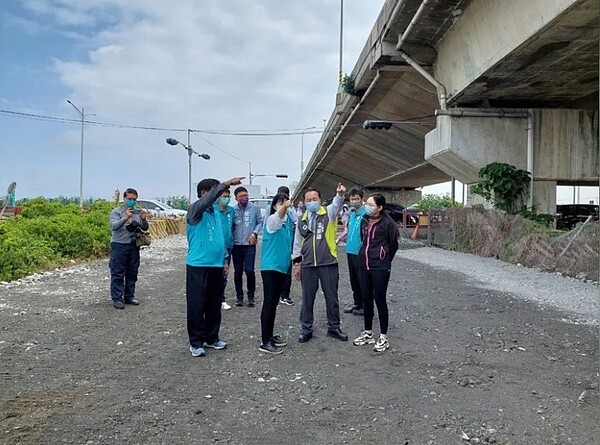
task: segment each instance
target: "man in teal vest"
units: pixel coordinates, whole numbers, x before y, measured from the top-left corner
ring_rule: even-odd
[[[233,207],[229,206],[230,200],[230,190],[225,189],[214,205],[215,210],[220,213],[219,214],[222,226],[227,254],[227,265],[230,265],[233,240],[235,213]],[[228,274],[225,274],[223,280],[223,286],[221,300],[221,306],[222,310],[230,310],[231,306],[226,302],[225,291],[228,280]]]
[[[337,188],[337,192],[330,205],[326,207],[321,205],[321,196],[319,190],[312,188],[307,189],[304,193],[304,201],[307,209],[299,219],[297,223],[292,256],[294,264],[294,276],[302,283],[302,304],[300,316],[301,330],[298,341],[302,343],[309,341],[313,337],[314,305],[315,297],[320,284],[325,298],[326,306],[328,331],[327,335],[342,341],[347,341],[348,337],[340,328],[340,319],[338,293],[339,269],[337,258],[336,234],[337,230],[337,217],[342,207],[346,188],[340,183]]]
[[[186,261],[186,280],[187,326],[191,353],[193,357],[205,356],[205,347],[216,349],[223,349],[228,345],[219,338],[219,332],[221,320],[221,294],[223,283],[223,274],[228,272],[227,254],[224,236],[220,218],[220,212],[216,211],[213,205],[219,196],[232,185],[240,184],[243,178],[237,176],[222,183],[215,179],[204,179],[198,183],[197,190],[199,199],[190,206],[187,216],[187,229],[188,251]]]
[[[361,245],[360,229],[362,217],[365,213],[365,207],[363,202],[364,194],[363,190],[359,187],[354,186],[348,192],[350,198],[347,230],[344,236],[339,237],[346,242],[346,250],[351,288],[353,293],[353,304],[344,309],[344,313],[352,313],[359,316],[364,316],[363,301],[363,297],[361,292],[359,278],[358,255]]]

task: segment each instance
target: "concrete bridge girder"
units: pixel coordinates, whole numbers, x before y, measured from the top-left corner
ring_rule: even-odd
[[[434,73],[437,79],[445,85],[450,95],[449,103],[460,106],[477,105],[486,99],[493,106],[521,107],[526,106],[537,108],[555,106],[580,99],[598,91],[598,2],[594,0],[531,0],[524,2],[517,0],[483,0],[472,3],[437,46],[438,54],[434,67]]]
[[[446,0],[430,2],[410,32],[402,48],[447,87],[449,106],[488,108],[498,106],[513,108],[596,108],[598,103],[598,0]],[[439,106],[436,88],[410,67],[396,49],[400,37],[404,35],[422,0],[387,0],[352,73],[357,84],[358,98],[342,92],[328,125],[329,134],[323,136],[300,184],[335,186],[340,176],[357,183],[383,189],[422,186],[448,180],[452,174],[471,182],[484,160],[509,162],[526,168],[526,147],[522,152],[513,148],[526,143],[526,123],[512,125],[514,134],[498,123],[480,123],[489,133],[475,131],[462,124],[454,124],[453,129],[469,139],[476,136],[485,141],[492,134],[501,135],[500,139],[483,145],[495,147],[491,152],[471,159],[471,155],[449,151],[445,162],[439,157],[431,163],[426,160],[426,133],[434,129],[443,132],[444,128],[436,127],[437,118],[429,118],[432,125],[414,126],[398,124],[389,132],[363,130],[360,126],[364,120],[402,120],[419,116],[432,116]],[[562,182],[584,181],[576,175],[541,175],[536,182],[542,198],[551,187]],[[596,142],[587,140],[571,146],[572,157],[558,159],[562,166],[596,146]],[[581,177],[593,178],[598,176],[598,164],[590,155],[583,161],[594,170]],[[585,120],[581,120],[582,128],[566,125],[565,132],[587,132]],[[545,154],[535,153],[533,166],[542,169]],[[548,114],[537,118],[548,121]]]

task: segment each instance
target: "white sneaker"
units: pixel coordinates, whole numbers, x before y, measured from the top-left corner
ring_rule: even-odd
[[[222,302],[221,307],[222,310],[229,310],[231,309],[231,305],[230,305],[226,302]]]
[[[383,352],[389,348],[389,343],[387,337],[380,335],[380,336],[374,346],[373,350],[376,352]]]
[[[190,346],[189,349],[190,352],[193,357],[201,357],[205,356],[205,349],[202,347],[196,347]]]
[[[359,346],[370,344],[374,344],[375,343],[375,339],[372,332],[370,333],[363,331],[353,342],[354,345]]]

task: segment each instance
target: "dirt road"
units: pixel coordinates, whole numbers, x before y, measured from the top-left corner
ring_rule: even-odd
[[[306,344],[297,343],[299,305],[279,307],[275,327],[291,340],[283,355],[269,356],[259,353],[260,305],[224,311],[221,335],[230,345],[225,351],[209,351],[205,358],[193,358],[189,355],[185,328],[184,267],[185,243],[182,236],[159,241],[143,252],[138,294],[142,305],[116,311],[109,301],[107,261],[98,261],[0,286],[0,444],[174,444],[215,443],[240,444],[555,444],[593,444],[600,435],[598,393],[598,327],[580,322],[581,315],[524,299],[515,293],[499,292],[459,272],[411,260],[411,251],[401,252],[395,261],[389,292],[391,349],[381,354],[327,337],[323,299],[318,297],[315,338]],[[343,328],[353,339],[362,328],[362,318],[343,313]],[[341,257],[340,301],[351,301],[343,250]],[[293,298],[299,300],[300,285],[294,283]],[[598,295],[599,287],[589,284],[589,292]],[[227,290],[230,303],[233,295],[231,282]],[[510,272],[502,272],[510,282]]]

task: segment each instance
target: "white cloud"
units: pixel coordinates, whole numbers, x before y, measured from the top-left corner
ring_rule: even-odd
[[[73,44],[86,50],[83,58],[54,53],[53,66],[57,77],[70,93],[68,98],[98,121],[174,128],[215,129],[278,129],[320,126],[332,113],[337,87],[339,0],[307,0],[299,2],[272,0],[215,0],[166,2],[161,0],[77,0],[28,0],[24,3],[45,26],[51,19],[58,34],[74,36]],[[86,126],[86,194],[109,196],[115,186],[135,186],[146,190],[145,195],[162,196],[187,193],[187,156],[184,150],[167,146],[163,140],[171,135],[185,141],[186,133],[140,131]],[[298,178],[301,136],[249,138],[203,135],[207,139],[237,157],[251,161],[254,174],[288,173],[290,182]],[[378,0],[366,2],[346,2],[346,72],[352,69],[383,2]],[[196,150],[209,153],[212,157],[209,162],[193,158],[195,176],[209,175],[221,179],[247,173],[247,164],[226,155],[195,137],[192,141]],[[78,147],[79,133],[76,126],[53,139],[56,145]],[[320,135],[306,134],[303,139],[306,165]],[[280,179],[260,178],[260,182],[272,188],[280,184]],[[73,117],[74,110],[61,99],[64,115]]]

